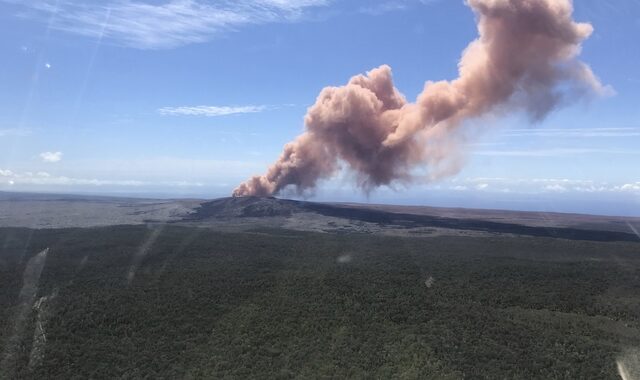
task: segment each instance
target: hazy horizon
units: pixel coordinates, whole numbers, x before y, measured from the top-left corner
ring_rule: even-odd
[[[463,194],[456,194],[445,196],[441,193],[431,193],[431,198],[405,198],[397,199],[391,196],[363,197],[353,197],[346,194],[331,194],[305,198],[292,195],[277,195],[276,198],[326,203],[349,203],[372,204],[404,206],[422,206],[440,208],[452,208],[525,212],[562,213],[609,216],[640,217],[640,207],[631,202],[613,199],[604,200],[596,197],[576,199],[572,197],[562,199],[538,196],[527,199],[528,194],[515,194],[499,199],[488,197],[474,196],[470,197]],[[21,196],[45,196],[126,198],[168,200],[190,199],[209,200],[230,197],[228,193],[193,193],[183,194],[152,192],[108,192],[84,191],[67,192],[55,191],[28,191],[20,192],[0,190],[0,195],[14,194]]]

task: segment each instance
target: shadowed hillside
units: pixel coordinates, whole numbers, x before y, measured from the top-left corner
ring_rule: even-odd
[[[455,218],[409,213],[392,212],[374,208],[341,204],[333,204],[288,200],[271,197],[229,197],[203,203],[190,215],[184,219],[191,221],[200,221],[213,218],[290,216],[296,213],[314,212],[321,215],[351,220],[355,220],[373,223],[383,226],[393,225],[405,228],[434,227],[458,230],[462,230],[544,237],[548,237],[578,240],[603,241],[623,241],[640,242],[640,238],[631,232],[559,227],[540,227],[511,223],[505,223],[483,220],[463,218]]]

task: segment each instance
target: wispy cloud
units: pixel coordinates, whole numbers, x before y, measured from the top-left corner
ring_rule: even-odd
[[[43,162],[51,163],[55,163],[61,161],[62,159],[63,153],[58,151],[59,152],[44,152],[39,155]]]
[[[398,0],[396,1],[388,1],[377,4],[373,4],[363,7],[359,9],[360,12],[372,15],[378,15],[383,14],[389,12],[402,10],[407,9],[408,5],[406,1]]]
[[[170,107],[165,107],[158,109],[158,112],[163,115],[178,116],[208,116],[208,117],[229,115],[236,114],[257,113],[266,110],[268,107],[264,105],[250,105],[246,106],[192,106]]]
[[[18,4],[28,11],[20,14],[25,17],[45,20],[49,18],[49,25],[53,29],[90,37],[101,37],[116,44],[141,49],[155,49],[170,48],[188,44],[205,42],[222,33],[250,25],[295,21],[301,19],[310,8],[327,5],[331,0],[214,0],[210,1],[196,0],[172,0],[158,4],[136,0],[112,0],[89,4],[79,0],[35,0],[27,2],[16,0],[0,0],[4,2]]]
[[[150,185],[170,187],[200,187],[204,186],[201,182],[178,181],[162,181],[152,182],[137,180],[98,179],[92,178],[79,178],[63,176],[56,176],[52,175],[47,172],[28,172],[16,173],[9,170],[4,170],[0,169],[0,185],[7,184],[11,186],[28,185],[37,185],[42,186],[46,185],[59,186],[94,186],[98,187],[103,186],[141,187]]]
[[[568,138],[591,138],[614,137],[640,137],[640,128],[560,128],[548,129],[514,129],[505,131],[500,135],[507,137],[545,137]]]
[[[368,14],[373,15],[379,15],[390,12],[397,11],[402,11],[407,9],[412,6],[421,4],[424,5],[434,2],[438,0],[388,0],[370,4],[359,8],[359,12]]]
[[[474,155],[487,156],[529,157],[559,157],[593,154],[616,155],[640,155],[640,150],[607,149],[593,148],[553,148],[551,149],[519,150],[484,150],[473,152]]]
[[[18,128],[11,128],[9,129],[0,129],[0,137],[5,137],[14,136],[21,137],[28,136],[32,134],[32,132],[30,129]]]

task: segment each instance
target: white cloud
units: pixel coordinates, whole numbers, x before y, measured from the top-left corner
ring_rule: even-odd
[[[40,154],[40,158],[41,158],[43,162],[53,163],[58,162],[62,160],[63,153],[58,151],[59,152],[44,152]]]
[[[158,112],[163,115],[169,115],[174,116],[178,115],[197,116],[220,116],[236,114],[255,113],[261,112],[267,109],[267,106],[261,105],[257,106],[253,105],[247,106],[192,106],[170,107],[165,107],[158,109]]]
[[[559,184],[552,184],[550,185],[546,185],[544,188],[545,190],[555,192],[565,192],[567,191],[566,187],[563,186]]]
[[[233,1],[221,0],[170,0],[158,4],[139,0],[120,1],[112,0],[88,4],[80,0],[35,0],[27,2],[16,0],[0,0],[4,2],[19,4],[30,10],[24,16],[38,19],[49,23],[50,28],[80,35],[107,39],[119,45],[143,49],[153,49],[170,48],[188,44],[205,42],[220,34],[243,26],[279,22],[288,22],[300,19],[308,9],[328,4],[330,0],[237,0]],[[49,17],[52,12],[56,17]]]
[[[456,190],[469,190],[473,189],[500,192],[531,193],[567,193],[571,192],[578,193],[630,193],[640,195],[640,181],[626,184],[616,184],[600,181],[559,178],[561,179],[547,178],[469,178],[457,181],[467,185],[459,185],[454,188]]]
[[[620,191],[631,192],[640,192],[640,181],[633,183],[625,184],[619,187]]]

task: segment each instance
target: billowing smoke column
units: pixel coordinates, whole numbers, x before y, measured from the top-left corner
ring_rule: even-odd
[[[458,129],[465,120],[489,114],[523,110],[534,120],[539,120],[556,107],[587,94],[605,90],[588,66],[577,59],[581,49],[580,45],[592,32],[591,25],[572,21],[572,0],[466,0],[477,16],[479,37],[466,48],[459,63],[459,77],[453,81],[427,82],[416,103],[409,103],[393,85],[390,66],[383,65],[363,75],[354,76],[345,86],[324,88],[305,117],[306,131],[284,147],[282,154],[264,175],[251,178],[234,190],[233,196],[264,196],[276,194],[290,185],[300,194],[314,187],[319,179],[331,177],[344,161],[357,176],[359,186],[367,191],[378,186],[412,181],[411,171],[418,166],[433,168],[434,176],[456,172]]]

